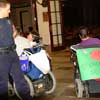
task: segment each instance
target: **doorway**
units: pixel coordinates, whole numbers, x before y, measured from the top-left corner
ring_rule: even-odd
[[[51,49],[52,51],[64,49],[63,40],[62,24],[61,16],[60,1],[56,0],[49,0],[49,5],[48,9],[49,13],[49,27],[50,31],[49,29],[50,33],[51,45]]]
[[[24,32],[28,31],[28,27],[31,26],[32,26],[32,19],[30,13],[26,10],[22,10],[24,11],[20,11],[20,23],[22,31],[23,32]]]

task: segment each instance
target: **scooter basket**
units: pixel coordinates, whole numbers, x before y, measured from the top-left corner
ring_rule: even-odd
[[[38,79],[42,76],[43,76],[43,73],[38,69],[37,69],[35,65],[30,62],[29,63],[30,71],[26,73],[30,78],[31,80]]]

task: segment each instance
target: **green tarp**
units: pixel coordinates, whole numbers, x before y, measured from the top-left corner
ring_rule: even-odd
[[[100,48],[85,48],[83,49],[78,49],[76,50],[78,62],[81,76],[82,81],[83,80],[88,80],[93,79],[100,78]]]

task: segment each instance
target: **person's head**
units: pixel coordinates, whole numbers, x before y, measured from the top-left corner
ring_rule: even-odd
[[[10,9],[10,2],[6,0],[0,0],[0,18],[9,17]]]
[[[30,32],[24,32],[23,36],[29,40],[29,41],[33,41],[34,38],[32,33]]]
[[[33,41],[33,34],[29,32],[28,36],[27,34],[27,38],[29,41]]]
[[[80,27],[79,31],[79,35],[82,40],[85,39],[89,38],[88,37],[89,32],[87,28],[88,27]]]

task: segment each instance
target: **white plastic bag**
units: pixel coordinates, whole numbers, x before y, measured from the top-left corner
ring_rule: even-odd
[[[41,71],[45,74],[47,74],[50,70],[50,66],[49,61],[46,54],[45,50],[41,50],[40,52],[33,54],[27,51],[24,51],[24,53],[26,53],[29,57],[29,61],[30,61]]]

